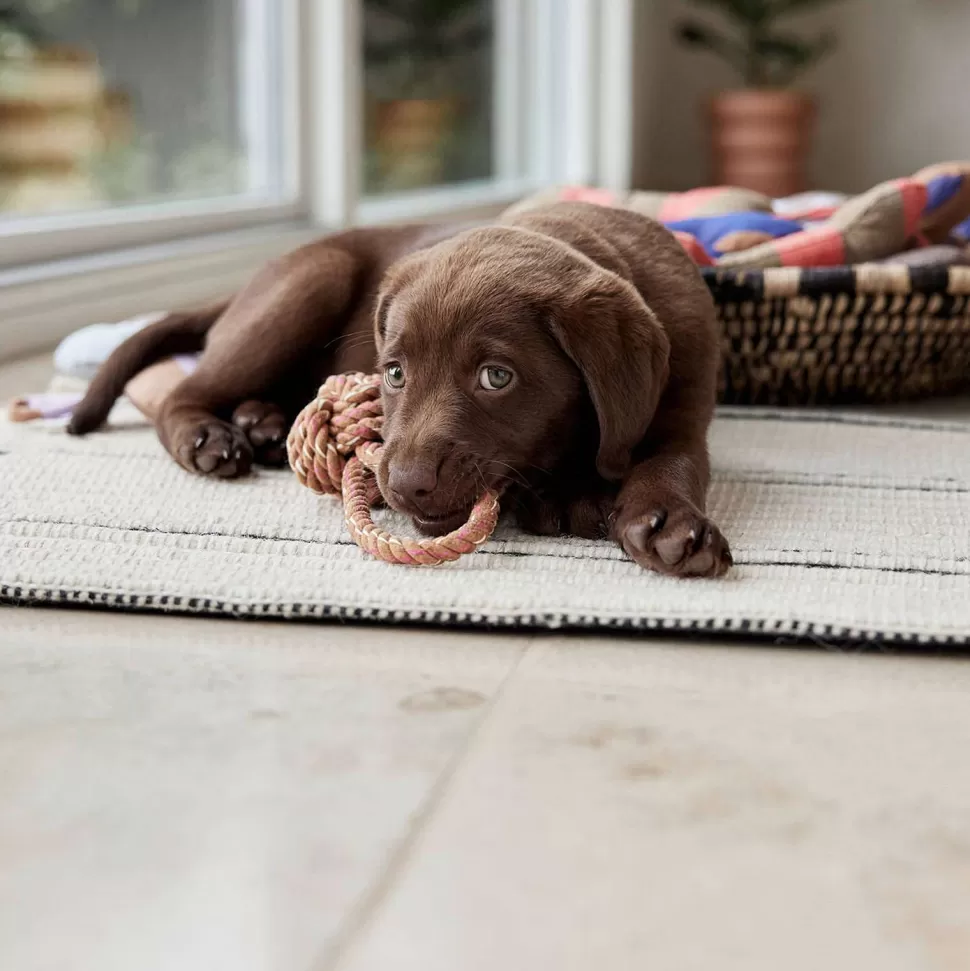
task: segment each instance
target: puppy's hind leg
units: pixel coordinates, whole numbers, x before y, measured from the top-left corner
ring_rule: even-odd
[[[313,252],[303,249],[267,267],[241,292],[209,335],[207,346],[195,372],[172,391],[160,410],[156,428],[163,445],[182,467],[199,474],[230,478],[248,473],[254,461],[282,465],[285,436],[295,411],[316,389],[313,364],[322,359],[322,350],[338,335],[352,312],[360,266],[357,257],[336,248],[317,243]]]

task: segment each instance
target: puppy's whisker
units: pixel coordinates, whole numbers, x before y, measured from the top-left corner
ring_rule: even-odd
[[[493,459],[485,460],[487,464],[507,470],[504,474],[504,479],[508,482],[516,484],[526,488],[529,487],[528,481],[524,475],[518,470],[512,466],[506,463]],[[487,483],[487,477],[479,470],[483,485]]]
[[[489,466],[495,466],[507,470],[507,475],[509,479],[523,484],[527,484],[527,479],[523,472],[514,466],[508,463],[498,459],[479,456],[479,460]]]
[[[367,346],[371,343],[368,339],[363,338],[352,341],[342,342],[339,347],[339,350],[343,351],[350,350],[355,350]]]
[[[339,335],[323,345],[321,349],[323,351],[327,351],[336,345],[342,345],[350,339],[350,335]]]

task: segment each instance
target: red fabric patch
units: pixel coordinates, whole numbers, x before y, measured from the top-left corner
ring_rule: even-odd
[[[843,236],[838,230],[827,228],[820,228],[791,235],[779,240],[774,244],[784,266],[808,267],[813,266],[837,266],[845,264],[845,248]]]
[[[582,202],[609,207],[615,206],[619,201],[616,195],[608,190],[579,186],[571,186],[563,189],[560,193],[560,200],[565,201],[573,201]]]
[[[916,235],[920,230],[929,195],[927,185],[912,179],[900,179],[893,181],[899,191],[903,207],[905,230],[907,237]]]
[[[688,233],[679,231],[674,231],[674,235],[694,262],[699,266],[711,266],[715,265],[714,263],[698,240],[692,235]]]
[[[828,206],[796,211],[789,213],[775,213],[785,219],[797,222],[818,222],[830,219],[838,210],[838,206]]]
[[[730,187],[719,187],[700,188],[681,193],[673,193],[662,202],[658,219],[662,222],[674,222],[694,217],[701,206],[712,198],[725,193],[733,191]]]

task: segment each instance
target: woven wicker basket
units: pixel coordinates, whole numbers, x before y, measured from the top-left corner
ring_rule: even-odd
[[[715,298],[723,327],[723,355],[719,391],[722,402],[736,404],[799,405],[896,401],[957,393],[970,389],[970,267],[920,267],[868,265],[829,269],[703,270]]]

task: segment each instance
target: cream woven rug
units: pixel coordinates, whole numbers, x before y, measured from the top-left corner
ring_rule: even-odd
[[[238,483],[205,481],[178,470],[149,431],[121,407],[110,430],[79,442],[55,426],[0,424],[0,600],[9,603],[53,603],[234,615],[502,625],[530,628],[626,628],[800,636],[834,641],[917,641],[955,644],[970,642],[970,426],[764,410],[724,410],[711,432],[715,475],[709,506],[732,544],[737,567],[721,581],[675,581],[641,572],[609,542],[535,539],[503,527],[482,551],[435,571],[388,566],[368,559],[347,539],[337,503],[311,495],[289,472],[263,472]]]

